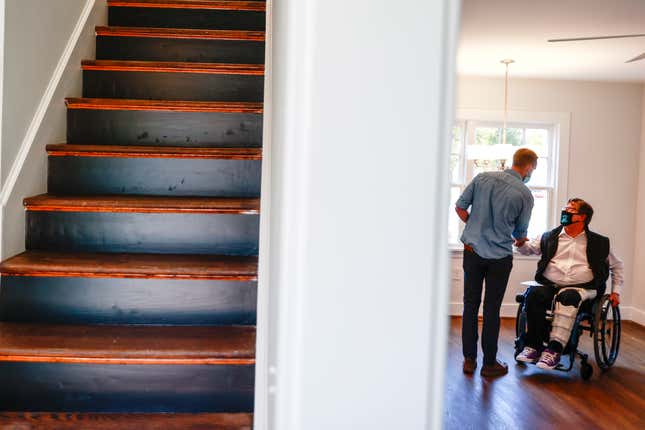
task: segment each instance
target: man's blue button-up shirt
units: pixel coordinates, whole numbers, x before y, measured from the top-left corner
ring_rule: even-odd
[[[466,210],[472,206],[468,220],[461,238],[462,242],[472,247],[480,257],[490,259],[500,259],[512,254],[513,237],[519,239],[527,237],[527,232],[534,201],[532,194],[523,182],[520,174],[510,168],[502,172],[487,172],[477,175],[464,191],[455,205]]]

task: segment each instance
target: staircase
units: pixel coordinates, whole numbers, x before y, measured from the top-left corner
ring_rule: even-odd
[[[97,59],[83,61],[83,98],[67,98],[67,143],[48,144],[48,194],[26,198],[26,251],[0,264],[0,420],[0,428],[113,429],[250,429],[253,424],[255,340],[264,68],[265,1],[219,0],[109,0],[109,26],[96,28]]]

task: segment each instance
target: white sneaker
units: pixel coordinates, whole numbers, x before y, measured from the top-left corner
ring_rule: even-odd
[[[543,351],[539,361],[537,364],[537,367],[542,369],[551,370],[556,368],[560,362],[561,354],[554,351],[548,348]]]

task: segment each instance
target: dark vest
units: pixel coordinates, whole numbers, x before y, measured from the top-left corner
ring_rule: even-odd
[[[606,282],[609,276],[609,265],[607,261],[610,250],[610,242],[608,238],[586,229],[587,241],[587,260],[595,278],[588,284],[580,285],[580,287],[592,289],[596,289],[599,297],[604,293],[606,286]],[[563,225],[551,231],[544,233],[541,239],[541,258],[539,262],[535,278],[536,281],[543,284],[553,284],[543,276],[545,270],[557,251],[559,240],[559,236],[563,228]]]

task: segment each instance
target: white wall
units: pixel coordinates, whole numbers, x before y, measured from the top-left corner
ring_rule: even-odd
[[[441,424],[448,293],[447,258],[448,148],[442,144],[447,138],[453,110],[452,97],[457,16],[453,0],[400,0],[396,2],[376,0],[287,0],[273,3],[273,66],[270,278],[271,298],[271,363],[275,413],[272,428],[282,430],[377,430],[438,428]]]
[[[634,226],[636,222],[636,202],[642,114],[642,85],[631,84],[521,79],[511,79],[509,90],[509,109],[540,112],[571,112],[568,193],[570,197],[580,197],[589,201],[595,209],[595,215],[591,225],[592,229],[611,238],[613,250],[625,261],[626,271],[625,287],[623,291],[623,304],[627,307],[631,306],[634,289]],[[457,107],[461,109],[503,109],[504,80],[500,79],[461,76],[458,80]],[[536,259],[516,258],[512,275],[502,309],[504,315],[514,315],[516,308],[514,297],[520,281],[533,279]],[[453,286],[451,294],[452,312],[458,315],[461,311],[463,288],[460,272],[461,257],[453,254]]]
[[[636,218],[634,261],[636,263],[634,267],[634,279],[632,291],[632,319],[640,324],[645,325],[645,221],[645,109],[644,107],[642,116],[640,162],[637,202],[637,220]],[[643,100],[643,106],[645,107],[645,85],[642,92]]]
[[[105,0],[68,0],[62,1],[40,0],[7,0],[5,41],[4,86],[1,157],[2,161],[2,258],[7,257],[24,250],[24,229],[25,221],[22,198],[45,192],[47,168],[45,146],[51,143],[64,143],[66,139],[66,111],[64,97],[81,96],[82,84],[81,59],[94,58],[95,47],[94,26],[107,23],[107,9]]]

